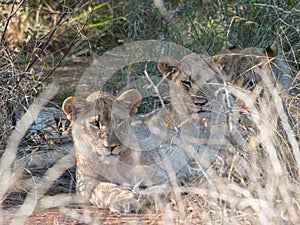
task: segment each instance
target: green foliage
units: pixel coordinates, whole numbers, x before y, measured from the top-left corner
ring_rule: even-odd
[[[298,2],[291,0],[282,2],[256,1],[164,1],[166,14],[159,10],[152,1],[106,1],[100,0],[84,2],[67,1],[62,5],[60,1],[50,2],[46,0],[38,2],[30,1],[23,4],[18,12],[21,21],[10,22],[12,31],[16,31],[23,35],[13,35],[23,40],[7,40],[11,43],[18,45],[25,42],[29,37],[33,37],[38,42],[33,46],[38,47],[39,40],[50,32],[64,13],[63,20],[56,33],[49,43],[49,50],[61,52],[76,36],[76,31],[81,30],[77,42],[81,43],[71,53],[79,55],[89,53],[81,50],[85,48],[93,51],[102,52],[124,43],[139,40],[159,39],[174,42],[189,48],[194,51],[212,54],[219,50],[222,45],[227,41],[243,46],[265,45],[280,37],[285,44],[289,41],[296,44],[299,39],[299,34],[295,25],[299,23],[299,10],[297,10]],[[13,6],[8,4],[3,6],[3,13],[0,18],[4,22]],[[4,25],[0,29],[4,32]],[[289,48],[284,44],[284,48]]]

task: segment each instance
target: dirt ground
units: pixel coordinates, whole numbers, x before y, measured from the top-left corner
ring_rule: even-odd
[[[52,208],[45,210],[36,212],[26,219],[25,225],[51,225],[55,224],[66,225],[74,225],[97,224],[109,225],[132,224],[137,225],[158,224],[153,222],[153,217],[151,220],[150,215],[132,214],[126,214],[114,213],[107,210],[100,210],[94,206],[68,206],[70,207],[58,208]],[[2,222],[0,218],[0,224],[4,225],[9,224],[13,221],[15,210],[13,211],[7,211],[2,217]]]
[[[52,81],[56,82],[60,87],[59,93],[60,93],[65,90],[70,88],[75,89],[82,76],[86,70],[90,65],[92,63],[92,59],[86,58],[81,58],[83,59],[78,59],[78,62],[75,62],[68,66],[61,66],[55,69],[52,74],[51,74],[47,80],[47,82],[51,82]],[[39,67],[38,69],[37,67],[37,71],[41,70],[43,72],[43,76],[47,76],[52,70],[52,68],[46,67],[42,67],[44,68]]]

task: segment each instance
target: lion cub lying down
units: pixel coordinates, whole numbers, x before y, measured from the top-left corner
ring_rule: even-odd
[[[225,88],[224,83],[232,92],[235,100],[229,103],[235,107],[234,112],[241,112],[248,114],[249,105],[248,102],[253,102],[257,108],[261,101],[270,101],[274,88],[278,90],[282,98],[286,97],[290,93],[288,89],[292,86],[292,82],[285,64],[278,59],[278,46],[275,41],[273,44],[265,48],[258,48],[254,47],[244,48],[239,48],[232,46],[228,46],[217,54],[212,57],[193,53],[186,56],[179,60],[169,57],[163,57],[158,64],[158,69],[166,80],[173,84],[176,94],[180,90],[185,91],[196,106],[201,110],[212,110],[206,108],[211,107],[206,102],[213,102],[218,112],[223,107],[222,100],[216,101],[215,95]],[[252,122],[246,119],[245,126],[252,126]],[[240,93],[244,93],[247,97],[241,98]]]
[[[151,145],[147,146],[135,136],[130,126],[130,117],[137,113],[137,108],[141,102],[141,94],[136,90],[132,89],[124,92],[117,98],[107,93],[101,92],[95,92],[85,99],[77,97],[70,97],[65,100],[62,107],[64,112],[72,122],[72,133],[77,163],[76,177],[77,181],[76,187],[78,195],[96,205],[100,208],[108,208],[113,211],[129,212],[138,210],[139,203],[138,194],[132,191],[132,187],[138,184],[140,186],[149,186],[167,183],[170,176],[184,177],[190,172],[188,163],[189,159],[188,155],[182,150],[174,145]],[[139,133],[147,133],[143,127],[139,127]],[[126,188],[123,184],[127,184]]]

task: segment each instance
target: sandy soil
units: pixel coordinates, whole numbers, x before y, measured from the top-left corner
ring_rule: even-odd
[[[66,225],[73,225],[96,224],[110,225],[129,224],[140,225],[153,224],[153,216],[149,215],[133,214],[127,214],[113,213],[107,210],[100,210],[94,206],[83,206],[85,207],[77,206],[68,206],[70,207],[58,208],[52,208],[45,210],[36,212],[26,219],[25,225],[51,225],[55,224]],[[15,210],[12,210],[1,213],[2,221],[0,218],[0,224],[6,225],[11,223],[14,218]]]

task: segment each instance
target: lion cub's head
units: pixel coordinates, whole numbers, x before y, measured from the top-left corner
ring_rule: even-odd
[[[179,61],[170,57],[165,57],[159,60],[158,64],[158,68],[165,78],[175,84],[179,89],[187,92],[191,97],[194,104],[199,105],[205,104],[207,98],[214,95],[214,91],[209,88],[205,88],[206,84],[211,83],[221,83],[225,80],[233,85],[237,87],[246,89],[252,91],[261,80],[261,75],[259,71],[264,70],[270,72],[270,64],[274,61],[278,54],[278,45],[275,43],[266,48],[254,48],[256,47],[242,49],[231,46],[219,52],[219,53],[212,57],[194,53],[186,56]],[[256,70],[257,67],[261,70]]]
[[[164,57],[159,60],[158,64],[158,68],[160,72],[161,72],[165,79],[169,81],[179,88],[177,91],[179,92],[181,90],[187,93],[191,98],[193,104],[198,105],[204,105],[207,101],[206,97],[210,94],[208,89],[205,90],[205,84],[210,82],[213,78],[214,79],[216,74],[214,68],[213,61],[210,57],[203,55],[193,53],[186,56],[179,61],[174,58],[170,57]]]
[[[76,150],[88,155],[91,150],[101,156],[107,156],[119,154],[122,144],[119,140],[116,134],[117,131],[124,133],[129,129],[129,117],[134,115],[137,111],[137,107],[141,104],[141,94],[136,90],[132,89],[127,91],[126,91],[117,98],[108,93],[102,92],[95,92],[90,95],[86,99],[78,97],[68,97],[63,103],[62,108],[68,119],[72,121],[72,133]]]
[[[252,90],[256,84],[261,81],[260,73],[259,75],[255,70],[257,68],[264,70],[270,70],[270,64],[275,61],[275,60],[278,55],[278,46],[276,42],[266,48],[261,48],[251,47],[242,49],[233,46],[229,46],[215,55],[213,58],[214,62],[218,65],[221,70],[221,74],[225,75],[227,81],[234,85],[238,87],[247,89]]]

